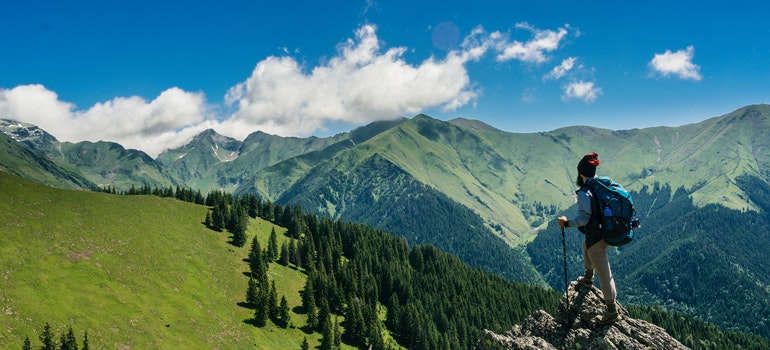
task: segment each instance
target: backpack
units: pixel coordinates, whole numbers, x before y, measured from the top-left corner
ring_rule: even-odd
[[[598,176],[588,179],[585,184],[592,190],[594,200],[592,200],[592,220],[598,221],[598,231],[606,242],[614,246],[622,246],[632,241],[634,237],[633,228],[638,227],[638,221],[630,194],[619,184],[615,182],[610,178],[605,176]]]

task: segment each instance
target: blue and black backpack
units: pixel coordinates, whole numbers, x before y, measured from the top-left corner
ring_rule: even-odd
[[[639,226],[631,196],[621,185],[615,182],[611,178],[604,176],[599,176],[588,179],[585,184],[592,190],[594,200],[592,200],[592,221],[595,221],[594,225],[589,225],[595,228],[598,222],[598,231],[606,242],[614,246],[622,246],[632,241],[634,237],[633,229]]]

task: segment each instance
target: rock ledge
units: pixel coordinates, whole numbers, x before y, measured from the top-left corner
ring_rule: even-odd
[[[525,349],[530,350],[553,349],[688,349],[661,328],[648,322],[631,318],[626,310],[619,306],[622,318],[613,324],[604,326],[597,325],[595,319],[604,313],[604,303],[601,291],[594,287],[586,287],[574,281],[569,287],[558,308],[556,318],[541,310],[535,312],[522,322],[503,334],[499,334],[486,330],[476,346],[477,350],[507,349],[505,350]]]

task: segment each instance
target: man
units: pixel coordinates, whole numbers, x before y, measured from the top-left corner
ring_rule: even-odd
[[[616,290],[606,250],[610,246],[602,237],[598,227],[598,220],[592,217],[592,207],[593,194],[590,188],[584,183],[596,175],[596,168],[600,163],[597,153],[593,152],[584,156],[577,165],[578,175],[576,182],[579,188],[576,192],[577,197],[578,211],[577,215],[572,219],[562,216],[558,218],[558,222],[561,227],[577,227],[585,236],[582,246],[584,259],[585,275],[578,278],[578,283],[589,287],[593,285],[594,271],[598,275],[601,288],[606,305],[605,315],[599,317],[597,322],[602,325],[610,324],[620,319],[615,301],[616,295]]]

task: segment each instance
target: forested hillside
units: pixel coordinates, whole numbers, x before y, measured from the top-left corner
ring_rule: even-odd
[[[430,244],[456,255],[471,266],[479,267],[512,280],[544,285],[543,281],[532,267],[523,251],[512,249],[501,239],[490,232],[478,214],[452,200],[436,190],[421,183],[383,157],[375,154],[355,168],[352,173],[341,172],[334,166],[321,168],[326,172],[310,175],[315,180],[327,179],[323,186],[301,182],[290,189],[277,201],[294,203],[303,207],[318,208],[321,215],[339,216],[345,220],[365,223],[371,226],[403,237],[412,244]]]
[[[0,172],[0,188],[6,196],[0,207],[5,213],[0,225],[12,228],[0,235],[1,263],[7,268],[0,282],[0,292],[6,311],[1,319],[3,328],[13,330],[0,336],[0,348],[21,347],[24,337],[34,338],[47,322],[55,326],[54,332],[70,323],[79,335],[86,330],[92,348],[128,346],[146,348],[171,346],[184,348],[237,347],[268,341],[268,348],[297,348],[301,338],[285,344],[278,342],[281,327],[271,324],[266,330],[254,326],[254,310],[245,307],[249,275],[248,247],[228,246],[233,240],[203,226],[206,212],[218,206],[215,202],[225,200],[228,218],[236,207],[256,216],[251,223],[267,219],[288,227],[280,241],[296,247],[295,254],[284,266],[279,260],[269,264],[271,280],[288,285],[313,285],[313,304],[302,304],[300,290],[278,287],[295,303],[287,306],[300,312],[294,319],[294,327],[305,327],[308,310],[339,317],[344,342],[364,349],[368,344],[384,344],[383,334],[389,334],[405,347],[419,349],[470,348],[483,328],[503,329],[536,309],[554,307],[559,295],[542,287],[514,283],[463,264],[460,260],[429,246],[409,247],[403,239],[365,226],[306,214],[299,209],[245,197],[234,201],[232,196],[206,195],[211,207],[144,195],[131,196],[51,189]],[[314,334],[317,324],[306,329],[312,345],[323,343],[323,328]],[[257,236],[268,237],[249,228],[247,243]],[[170,196],[196,199],[178,191]],[[291,270],[302,272],[296,280]],[[296,337],[296,328],[285,331]],[[165,191],[151,191],[166,196]]]

